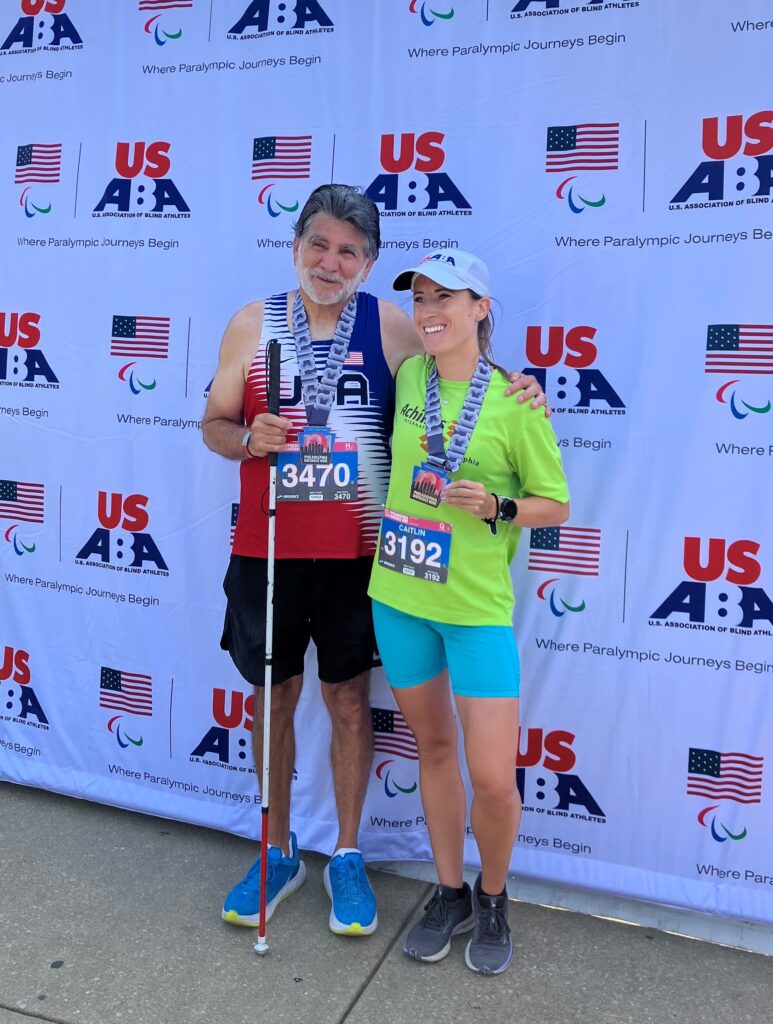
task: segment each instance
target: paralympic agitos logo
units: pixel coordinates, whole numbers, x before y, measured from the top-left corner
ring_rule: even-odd
[[[49,726],[48,720],[40,701],[31,683],[30,656],[29,652],[6,645],[2,650],[0,661],[0,683],[3,689],[4,705],[4,712],[0,712],[0,719],[47,730]]]
[[[443,170],[446,159],[444,144],[446,137],[442,132],[428,131],[418,135],[414,133],[383,134],[380,141],[380,163],[382,170],[373,180],[365,191],[385,216],[440,215],[471,215],[470,203],[447,172]]]
[[[702,160],[671,200],[670,209],[685,209],[722,206],[726,207],[751,203],[769,203],[773,180],[773,110],[763,110],[748,116],[740,114],[725,117],[723,121],[718,117],[704,118],[702,125],[702,151],[707,159]]]
[[[40,321],[42,315],[32,312],[0,312],[0,385],[58,388],[59,382],[44,353],[38,346],[41,339]]]
[[[241,15],[228,31],[227,39],[251,39],[264,34],[271,35],[297,34],[327,32],[333,32],[333,22],[319,0],[264,0],[253,0],[243,10]]]
[[[190,218],[190,208],[170,176],[171,162],[169,155],[171,143],[163,141],[139,142],[118,142],[116,146],[115,169],[118,175],[109,182],[93,212],[94,217],[160,217]]]
[[[12,53],[31,53],[41,50],[59,51],[82,48],[82,38],[65,10],[67,0],[20,0],[20,16],[0,47],[0,56]]]
[[[555,410],[562,412],[625,415],[626,408],[618,393],[602,372],[594,364],[598,356],[598,348],[594,341],[598,329],[591,326],[575,326],[568,329],[563,326],[540,327],[535,325],[527,327],[525,344],[526,366],[523,371],[536,376],[545,392],[550,386],[551,400],[555,400]]]
[[[671,592],[651,614],[649,625],[699,629],[748,635],[773,635],[773,602],[764,588],[758,585],[762,572],[762,566],[757,556],[762,546],[754,540],[742,539],[731,541],[713,537],[706,541],[696,536],[689,536],[684,539],[683,568],[688,579],[681,580]]]
[[[98,491],[97,517],[100,524],[77,553],[75,560],[79,565],[94,565],[120,571],[168,576],[168,567],[154,539],[148,530],[150,519],[147,509],[149,499],[146,495]]]

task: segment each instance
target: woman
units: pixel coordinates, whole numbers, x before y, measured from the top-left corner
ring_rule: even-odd
[[[405,955],[430,963],[447,956],[453,935],[474,930],[465,952],[466,965],[480,974],[500,974],[510,964],[512,948],[507,917],[506,875],[522,809],[514,778],[519,714],[519,659],[512,628],[513,594],[509,568],[522,527],[558,526],[569,518],[568,494],[556,440],[543,412],[510,402],[499,387],[487,385],[501,370],[490,361],[489,276],[485,264],[469,253],[436,252],[394,280],[395,290],[413,289],[415,323],[422,334],[427,355],[407,359],[398,372],[390,487],[370,586],[379,652],[400,709],[417,741],[422,799],[439,881],[421,919],[410,929],[404,944]],[[473,791],[471,823],[483,866],[472,891],[462,878],[466,799],[457,756],[457,734],[448,677],[463,730],[467,765]]]

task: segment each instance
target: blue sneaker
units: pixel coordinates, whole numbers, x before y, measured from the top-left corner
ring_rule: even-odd
[[[268,852],[266,894],[267,898],[266,920],[270,919],[278,904],[289,896],[301,886],[306,876],[305,866],[299,858],[296,836],[290,833],[290,857],[285,857],[279,847],[269,846]],[[222,910],[222,919],[230,923],[250,927],[258,927],[260,923],[259,889],[260,885],[260,856],[258,856],[242,881],[233,888],[226,898]]]
[[[324,884],[332,905],[329,920],[330,930],[339,935],[370,935],[376,930],[378,922],[377,917],[375,896],[368,880],[362,856],[359,851],[350,850],[335,854],[326,867],[324,873]]]

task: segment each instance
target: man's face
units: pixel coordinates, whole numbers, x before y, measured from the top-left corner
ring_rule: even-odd
[[[361,283],[366,280],[374,261],[366,257],[366,244],[364,236],[348,222],[341,221],[325,213],[317,213],[311,220],[302,238],[294,240],[293,250],[295,266],[301,288],[313,302],[323,305],[336,305],[347,301]]]

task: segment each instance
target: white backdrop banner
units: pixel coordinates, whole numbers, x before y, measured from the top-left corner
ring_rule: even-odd
[[[525,689],[516,770],[526,809],[511,867],[527,875],[723,914],[773,922],[771,767],[773,756],[773,307],[768,271],[773,253],[773,94],[763,83],[773,29],[768,0],[699,4],[654,0],[194,0],[93,3],[86,0],[3,0],[0,4],[0,258],[0,684],[0,778],[253,836],[260,826],[250,744],[253,697],[218,645],[225,603],[221,588],[238,504],[238,469],[203,448],[200,421],[223,328],[241,304],[292,286],[292,219],[313,186],[333,180],[360,184],[383,213],[383,249],[368,286],[387,299],[393,274],[432,246],[475,250],[489,262],[495,287],[498,361],[537,374],[548,393],[572,491],[571,523],[525,534],[514,568]],[[429,857],[414,753],[384,679],[372,683],[376,752],[361,842],[370,858]],[[301,706],[292,814],[302,846],[328,852],[335,837],[335,811],[327,764],[328,729],[311,654]],[[290,178],[282,157],[290,146],[304,155]]]

